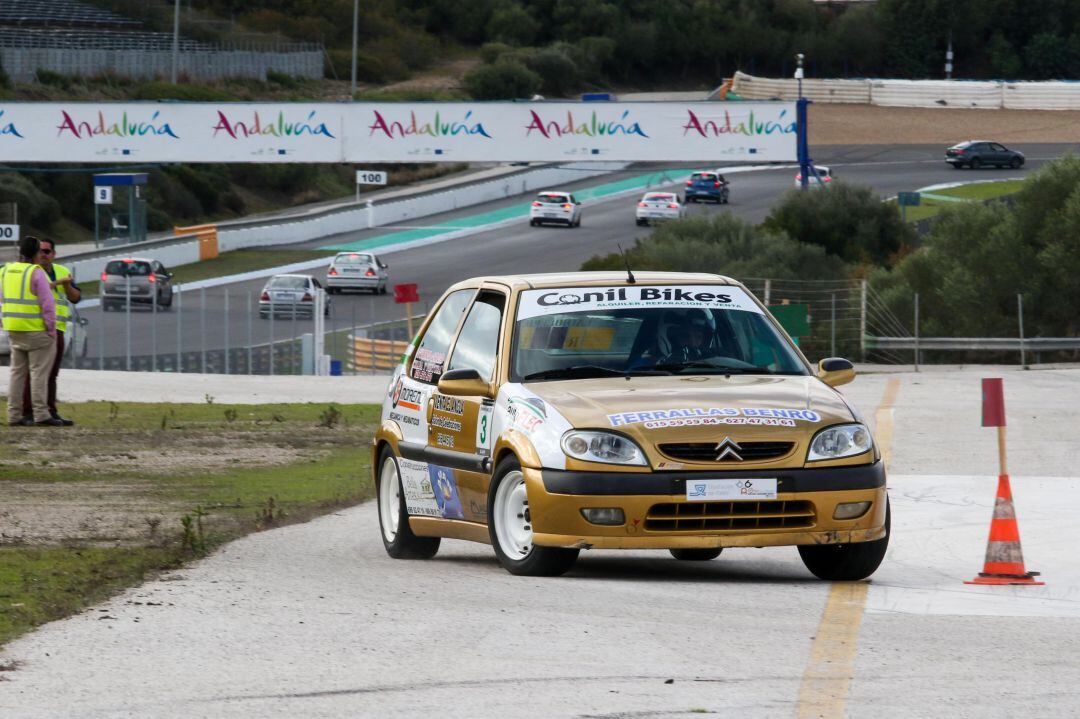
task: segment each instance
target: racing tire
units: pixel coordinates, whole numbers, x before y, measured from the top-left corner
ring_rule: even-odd
[[[497,558],[502,567],[512,574],[520,576],[560,576],[569,570],[577,559],[580,550],[537,546],[532,543],[533,536],[525,480],[520,466],[514,458],[508,457],[498,463],[489,486],[487,505],[489,537]]]
[[[646,220],[638,219],[636,221],[636,225],[640,227],[641,226],[647,226],[647,223],[648,224]]]
[[[980,169],[982,165],[982,161],[978,158],[975,158],[971,160],[969,167],[973,170],[977,170]]]
[[[387,286],[384,284],[380,289],[379,294],[386,295],[387,293]]]
[[[537,222],[533,219],[530,219],[529,224],[531,227],[535,227],[537,226]]]
[[[868,542],[825,545],[799,545],[798,551],[806,568],[819,579],[830,581],[857,581],[867,578],[875,572],[885,556],[891,532],[891,508],[887,499],[885,525],[885,536],[880,539]]]
[[[685,561],[709,561],[718,557],[722,553],[722,548],[687,548],[683,549],[673,549],[669,550],[671,554],[676,560]]]
[[[389,449],[384,449],[380,456],[380,462],[376,488],[380,531],[385,550],[390,557],[397,559],[428,559],[434,557],[440,547],[441,537],[420,537],[414,534],[410,527],[396,458]]]
[[[1023,162],[1020,158],[1014,157],[1009,164],[1010,169],[1017,169],[1022,166]]]
[[[961,163],[951,163],[951,166],[956,170],[961,170],[963,167]]]

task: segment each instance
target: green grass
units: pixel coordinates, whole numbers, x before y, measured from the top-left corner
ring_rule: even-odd
[[[231,539],[272,526],[300,521],[371,498],[370,435],[380,411],[376,405],[298,404],[242,405],[218,404],[210,397],[202,404],[88,402],[65,405],[65,413],[78,423],[63,431],[66,461],[58,462],[32,429],[7,429],[0,447],[0,506],[18,497],[24,504],[28,495],[41,495],[40,505],[30,507],[29,527],[12,518],[8,529],[20,544],[0,549],[0,645],[42,623],[67,616],[126,587],[137,584],[154,571],[176,567]],[[84,532],[77,516],[65,525],[79,536],[41,537],[63,523],[62,511],[50,505],[58,500],[62,506],[84,507],[89,516],[106,507],[112,525],[95,524]],[[185,516],[201,527],[185,535]]]
[[[186,557],[179,548],[144,547],[138,548],[35,548],[11,547],[0,549],[0,645],[41,624],[73,614],[140,581],[152,572],[179,566]]]
[[[923,194],[920,205],[906,208],[906,218],[908,222],[915,222],[934,217],[941,212],[942,208],[958,203],[947,200],[938,200],[926,195],[935,195],[948,197],[966,201],[983,201],[1015,194],[1020,190],[1023,184],[1022,180],[995,181],[973,183],[951,188],[935,190]],[[896,204],[894,199],[891,204]]]
[[[173,284],[180,284],[269,268],[332,256],[333,252],[325,250],[240,250],[224,253],[213,259],[173,268]],[[99,281],[96,279],[89,282],[80,282],[79,286],[86,297],[96,297],[99,292]]]

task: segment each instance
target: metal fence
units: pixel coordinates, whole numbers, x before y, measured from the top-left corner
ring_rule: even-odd
[[[83,41],[76,41],[73,45],[45,45],[40,38],[21,39],[12,37],[0,38],[0,65],[15,82],[32,82],[36,77],[38,70],[45,70],[62,75],[90,77],[109,74],[141,79],[170,76],[173,66],[171,43],[158,45],[147,40],[146,33],[138,33],[128,45],[117,47],[115,38],[109,38],[107,46],[81,46]],[[188,41],[178,57],[177,73],[193,79],[214,80],[235,77],[266,79],[269,72],[320,80],[324,73],[324,50],[319,44],[282,44],[278,46],[233,44],[227,45],[213,45]]]
[[[260,291],[223,288],[178,289],[169,306],[123,300],[114,308],[84,306],[78,312],[79,320],[70,325],[65,337],[68,348],[63,365],[68,368],[199,373],[246,374],[309,374],[315,371],[316,334],[321,330],[323,350],[342,373],[386,373],[384,365],[356,361],[355,338],[407,342],[406,318],[388,295],[342,294],[329,297],[329,311],[319,324],[309,312],[297,311],[290,305],[279,304],[270,312],[259,304]],[[418,327],[423,315],[412,318]]]
[[[180,288],[170,307],[133,303],[108,311],[84,304],[79,311],[82,322],[70,326],[66,338],[69,349],[63,366],[85,369],[238,374],[300,374],[314,372],[316,333],[321,329],[323,351],[344,374],[386,374],[397,363],[411,338],[403,308],[386,295],[341,294],[330,297],[330,311],[319,324],[310,316],[281,308],[273,314],[260,312],[260,280],[245,288]],[[1018,333],[1013,337],[949,338],[920,336],[918,310],[910,318],[899,318],[865,281],[833,280],[815,281],[746,279],[747,286],[779,316],[783,307],[792,308],[806,319],[802,330],[790,332],[811,362],[833,355],[876,364],[917,365],[958,361],[1009,362],[1023,365],[1080,359],[1080,338],[1026,337],[1023,332],[1022,304],[1018,302]],[[412,327],[419,327],[427,311],[426,303],[412,319]]]

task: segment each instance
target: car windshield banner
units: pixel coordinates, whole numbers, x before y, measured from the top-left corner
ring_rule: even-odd
[[[308,103],[0,102],[0,150],[7,162],[258,162],[262,163],[317,162],[413,163],[417,162],[648,161],[721,161],[792,162],[796,157],[796,114],[793,102],[600,102]]]
[[[660,285],[652,286],[631,285],[612,287],[581,287],[551,288],[521,292],[518,307],[518,321],[538,316],[602,310],[669,308],[679,309],[690,308],[725,310],[736,310],[763,314],[760,306],[740,287],[721,285]]]

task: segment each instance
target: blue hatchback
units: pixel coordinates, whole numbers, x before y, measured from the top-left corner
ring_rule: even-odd
[[[711,201],[720,204],[727,204],[729,196],[729,184],[722,175],[714,172],[694,172],[686,183],[685,195],[686,203],[705,201]]]

